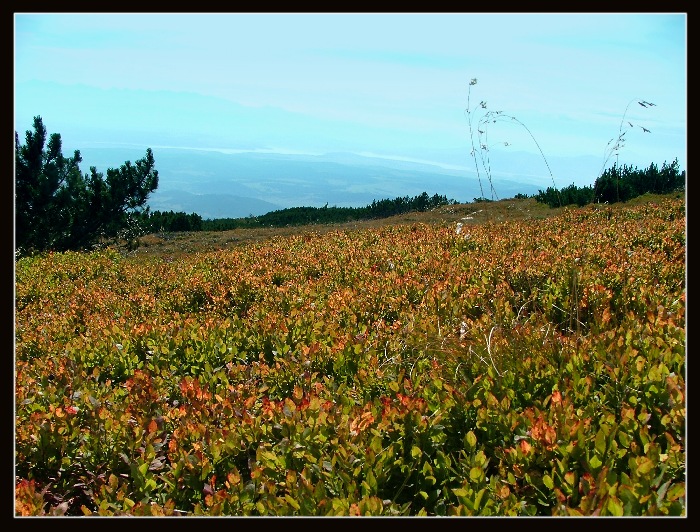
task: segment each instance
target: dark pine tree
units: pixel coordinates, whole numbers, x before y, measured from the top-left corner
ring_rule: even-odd
[[[20,144],[19,137],[15,131],[15,247],[17,255],[47,251],[85,250],[94,245],[118,238],[132,239],[138,232],[140,221],[148,211],[147,198],[158,187],[158,176],[152,151],[148,147],[145,157],[132,164],[129,160],[117,169],[108,169],[106,178],[92,166],[90,174],[81,175],[79,164],[83,160],[77,149],[70,159],[62,156],[61,134],[55,133],[48,136],[41,117],[34,117],[34,130],[26,132],[24,145]]]

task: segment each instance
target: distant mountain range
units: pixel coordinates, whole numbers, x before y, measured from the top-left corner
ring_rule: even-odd
[[[321,207],[325,205],[341,207],[363,207],[377,200],[416,196],[424,192],[442,195],[460,202],[470,202],[479,197],[498,199],[512,197],[520,193],[531,195],[553,184],[531,172],[544,164],[527,154],[521,154],[521,161],[500,165],[512,171],[511,175],[504,171],[492,175],[495,196],[491,191],[487,176],[481,175],[481,186],[474,170],[448,168],[435,164],[344,153],[313,155],[247,152],[239,153],[224,153],[213,150],[154,147],[153,152],[159,176],[159,187],[148,199],[152,210],[197,213],[205,219],[248,217],[297,206]],[[133,162],[145,156],[145,150],[128,147],[91,147],[80,150],[83,157],[82,172],[90,170],[86,163],[104,173],[107,168],[116,168],[128,160]],[[560,187],[571,183],[556,183]]]
[[[84,160],[80,169],[86,174],[93,165],[101,172],[144,157],[147,146],[152,148],[161,183],[149,200],[152,210],[198,213],[204,218],[239,218],[297,206],[334,206],[363,207],[377,200],[419,195],[424,192],[443,195],[461,202],[469,202],[478,197],[493,198],[486,174],[477,175],[467,147],[466,133],[457,145],[436,132],[413,132],[362,127],[347,121],[340,123],[272,107],[247,107],[219,98],[174,91],[139,91],[123,89],[101,89],[79,85],[65,85],[35,80],[15,84],[15,129],[21,138],[32,127],[33,116],[41,115],[48,133],[61,133],[64,156],[79,148]],[[519,193],[531,195],[550,186],[592,185],[602,164],[601,157],[548,157],[547,166],[538,154],[494,147],[490,153],[495,199],[512,197]],[[340,145],[344,153],[332,153]],[[376,153],[367,153],[368,145]]]

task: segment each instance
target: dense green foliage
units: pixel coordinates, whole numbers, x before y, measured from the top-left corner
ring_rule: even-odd
[[[158,187],[158,174],[151,149],[147,149],[145,157],[134,164],[127,160],[120,168],[107,170],[106,176],[91,167],[89,174],[82,175],[79,167],[82,157],[77,149],[71,158],[63,157],[61,137],[58,133],[51,134],[47,141],[47,132],[40,115],[34,118],[34,131],[26,131],[25,144],[21,145],[17,132],[15,132],[15,247],[17,256],[45,251],[87,250],[95,245],[117,238],[129,240],[139,233],[139,216],[148,211],[146,203],[149,195]]]
[[[614,165],[610,168],[605,170],[596,180],[593,186],[578,187],[573,184],[560,190],[550,187],[533,196],[537,201],[553,207],[572,205],[584,206],[593,203],[609,203],[625,202],[631,199],[648,193],[655,194],[665,194],[685,189],[686,171],[679,171],[679,165],[677,157],[671,164],[663,163],[660,169],[655,163],[651,163],[646,169],[642,170],[625,165],[621,167]]]
[[[105,251],[50,253],[16,261],[15,332],[15,515],[185,516],[686,516],[686,204],[682,196],[634,204],[565,208],[550,217],[479,223],[473,218],[325,231],[308,229],[226,249],[161,257]]]
[[[407,196],[390,199],[375,200],[368,206],[355,208],[351,207],[294,207],[273,211],[260,216],[233,219],[229,218],[210,220],[204,220],[201,227],[202,231],[215,231],[242,228],[296,226],[301,225],[343,223],[352,221],[378,219],[414,211],[423,212],[444,205],[457,204],[456,200],[450,200],[446,196],[437,194],[430,197],[426,191],[412,198]]]
[[[144,233],[168,232],[187,231],[201,231],[203,226],[202,217],[195,213],[189,214],[182,212],[175,212],[171,210],[166,212],[160,211],[155,211],[145,214],[141,220],[141,228]]]

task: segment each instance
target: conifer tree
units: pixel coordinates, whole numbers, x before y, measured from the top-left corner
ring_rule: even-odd
[[[82,161],[79,149],[69,158],[63,156],[61,136],[55,132],[48,137],[41,116],[35,116],[32,130],[26,131],[24,145],[20,145],[19,136],[15,131],[15,249],[17,255],[46,251],[84,250],[117,238],[133,238],[138,229],[140,219],[150,210],[147,204],[148,196],[158,187],[158,176],[152,151],[148,147],[145,157],[133,163],[127,161],[117,169],[108,168],[105,176],[91,166],[89,174],[82,175],[79,166]]]

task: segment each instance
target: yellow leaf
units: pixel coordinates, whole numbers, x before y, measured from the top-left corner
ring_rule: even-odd
[[[288,494],[285,494],[284,497],[287,502],[294,508],[299,511],[300,507],[300,506],[298,502]]]

